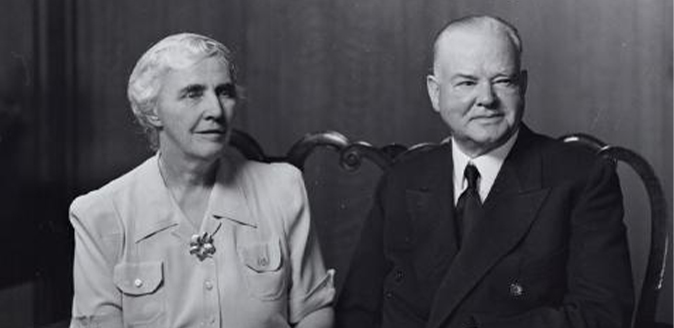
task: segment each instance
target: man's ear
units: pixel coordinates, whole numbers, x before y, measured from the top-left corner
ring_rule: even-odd
[[[521,92],[521,96],[524,97],[526,93],[528,86],[528,71],[526,70],[522,70],[520,73],[519,84]]]
[[[440,84],[436,77],[433,75],[428,74],[426,81],[429,98],[433,107],[436,112],[439,112],[439,94]]]

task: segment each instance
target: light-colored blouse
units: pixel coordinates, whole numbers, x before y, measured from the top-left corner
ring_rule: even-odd
[[[187,220],[171,196],[159,172],[157,155],[130,172],[99,189],[78,198],[71,204],[70,217],[75,233],[74,292],[71,327],[235,327],[239,328],[288,327],[312,312],[329,305],[334,298],[333,271],[325,269],[316,236],[312,229],[306,192],[300,172],[290,164],[267,164],[255,162],[221,159],[216,181],[211,193],[205,217],[198,228]]]

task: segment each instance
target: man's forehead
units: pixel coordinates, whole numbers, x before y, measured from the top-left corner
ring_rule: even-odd
[[[494,47],[506,43],[511,44],[508,34],[504,30],[492,27],[493,26],[473,25],[466,26],[460,26],[446,29],[438,38],[437,45],[440,48],[450,48],[460,46],[483,45],[486,43]]]
[[[465,65],[475,62],[479,59],[489,59],[493,61],[495,65],[500,65],[517,62],[517,51],[515,45],[511,42],[506,33],[487,29],[478,29],[462,28],[448,31],[439,36],[435,51],[435,64],[442,64],[443,66],[455,64],[460,65]]]

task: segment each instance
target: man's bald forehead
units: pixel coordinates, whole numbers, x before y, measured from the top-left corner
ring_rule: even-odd
[[[455,32],[467,32],[472,31],[487,32],[491,32],[495,35],[501,34],[510,41],[515,50],[518,64],[521,60],[522,44],[518,31],[514,26],[502,19],[490,16],[468,16],[450,22],[438,33],[433,46],[433,64],[435,68],[440,42]]]

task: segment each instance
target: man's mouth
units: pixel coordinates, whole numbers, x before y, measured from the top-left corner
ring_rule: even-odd
[[[502,114],[494,114],[490,115],[484,115],[476,116],[471,119],[475,120],[484,120],[489,121],[501,119],[501,118],[505,116]]]

